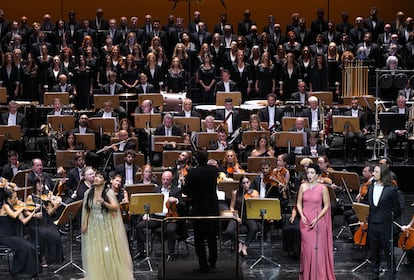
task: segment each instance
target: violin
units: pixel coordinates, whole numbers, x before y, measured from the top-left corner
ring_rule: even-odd
[[[267,175],[263,178],[263,180],[265,184],[269,184],[271,185],[269,189],[268,189],[266,193],[266,198],[272,187],[278,187],[280,192],[281,192],[284,199],[287,199],[287,190],[288,192],[287,186],[286,177],[285,177],[288,171],[285,167],[283,167],[273,170]]]
[[[359,197],[358,202],[362,200],[363,200],[366,195],[367,194],[369,185],[372,183],[372,178],[368,180],[360,186],[359,193]]]
[[[173,203],[169,201],[166,202],[166,206],[168,210],[168,211],[166,215],[166,217],[179,217],[177,210],[177,204],[175,202]],[[173,222],[175,221],[174,219]]]
[[[246,191],[244,195],[244,199],[257,198],[259,197],[259,194],[257,190],[253,189],[250,189]]]
[[[355,233],[354,236],[354,243],[358,245],[365,246],[366,244],[367,235],[368,231],[368,224],[366,223],[362,223],[358,229]]]
[[[398,247],[404,250],[409,250],[413,248],[414,246],[414,229],[413,225],[412,225],[409,227],[401,233],[401,234],[398,241]],[[413,224],[414,216],[412,220],[410,223],[411,224]]]
[[[58,196],[62,196],[65,192],[66,186],[66,171],[63,167],[62,169],[59,169],[58,175],[59,173],[62,177],[62,178],[59,182],[57,186],[57,191],[56,195]]]

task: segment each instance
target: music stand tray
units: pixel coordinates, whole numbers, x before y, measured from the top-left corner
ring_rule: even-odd
[[[144,94],[138,94],[138,106],[140,106],[144,100],[151,100],[153,109],[158,107],[158,108],[160,112],[163,112],[163,108],[164,104],[163,95],[159,93],[148,93]]]
[[[100,128],[102,128],[103,132],[102,130],[103,133],[108,133],[113,134],[116,132],[116,128],[117,124],[116,118],[108,118],[94,117],[89,119],[90,128],[96,132],[100,132]]]
[[[85,270],[74,262],[73,257],[73,241],[72,243],[73,231],[72,220],[77,214],[79,210],[82,207],[83,201],[81,200],[70,203],[66,206],[63,211],[58,220],[54,221],[55,225],[63,225],[69,223],[70,233],[69,231],[70,253],[70,261],[65,264],[58,269],[54,271],[55,274],[67,267],[67,266],[72,265],[76,268],[85,273]]]
[[[263,238],[264,234],[264,219],[271,220],[282,220],[280,203],[279,199],[269,198],[251,198],[245,200],[246,206],[246,211],[247,219],[261,219],[261,228],[262,232],[261,239],[261,254],[259,258],[250,266],[250,269],[253,269],[260,261],[265,260],[281,268],[281,265],[275,262],[268,257],[264,256],[264,242]]]
[[[69,93],[67,92],[45,92],[44,95],[44,100],[43,105],[48,106],[53,105],[54,99],[57,98],[60,100],[62,105],[68,105],[70,104],[69,99]]]
[[[151,213],[158,213],[163,212],[164,196],[162,193],[152,193],[150,194],[147,193],[143,194],[135,194],[131,195],[130,203],[129,207],[130,215],[141,214],[145,214],[149,215]],[[149,267],[150,271],[153,271],[151,260],[149,256],[149,224],[148,226],[149,219],[146,219],[146,258],[137,263],[139,264],[146,261]]]
[[[59,131],[63,132],[64,131],[68,131],[72,130],[75,126],[75,120],[73,116],[71,115],[62,115],[56,116],[52,115],[48,115],[47,118],[47,122],[51,124],[53,130],[55,131]]]
[[[235,106],[240,106],[242,101],[241,94],[242,93],[238,91],[230,92],[220,92],[220,91],[216,93],[216,106],[218,106],[223,105],[226,98],[232,98],[233,104]]]
[[[361,203],[358,203],[354,202],[352,206],[357,216],[359,221],[363,223],[368,223],[369,207],[369,205]],[[371,261],[366,257],[364,261],[353,269],[352,268],[352,272],[354,272],[368,263],[371,264]]]
[[[359,132],[360,130],[360,122],[358,117],[346,116],[334,116],[332,117],[333,123],[333,132],[336,133],[341,133],[341,135],[344,131],[351,132]]]
[[[18,125],[0,125],[0,135],[4,135],[6,136],[6,140],[19,141],[20,141],[22,136],[21,127]]]
[[[261,161],[268,161],[270,164],[270,166],[272,169],[276,167],[276,158],[274,157],[255,157],[249,156],[247,162],[247,166],[248,172],[253,173],[259,173],[260,171],[260,165]]]
[[[358,174],[354,172],[338,171],[330,171],[329,174],[329,178],[331,178],[333,183],[339,186],[343,184],[342,179],[343,178],[349,188],[354,191],[359,191],[360,181],[359,183],[359,178]]]
[[[232,192],[237,189],[238,189],[239,185],[239,182],[237,181],[221,181],[218,186],[218,190],[226,192],[225,193],[226,199],[231,199],[232,195]]]
[[[289,131],[290,129],[295,127],[297,117],[283,117],[282,120],[282,125],[283,131]],[[305,121],[304,126],[305,128],[309,128],[309,120],[308,118],[304,118]]]
[[[129,201],[131,201],[131,196],[135,194],[152,193],[154,193],[155,185],[156,184],[133,184],[129,185],[125,185],[124,188],[126,192],[127,190]]]
[[[296,155],[295,160],[295,171],[299,172],[304,171],[304,167],[299,163],[305,158],[308,158],[312,160],[314,164],[317,164],[317,161],[318,157],[314,156]]]
[[[94,104],[94,108],[95,110],[103,108],[104,102],[109,101],[111,102],[113,108],[118,108],[119,106],[119,96],[115,95],[101,94],[94,94],[93,97]]]

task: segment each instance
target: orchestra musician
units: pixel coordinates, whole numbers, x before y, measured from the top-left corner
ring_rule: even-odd
[[[246,144],[242,143],[241,138],[242,140],[242,133],[238,138],[238,149],[241,163],[247,162],[247,158],[251,155],[252,152],[255,147],[254,146],[250,144]],[[264,129],[260,124],[260,119],[258,115],[256,114],[251,114],[249,118],[249,124],[247,128],[242,131],[243,134],[243,132],[252,131],[264,131]]]
[[[49,264],[60,264],[63,260],[63,249],[59,231],[57,226],[54,224],[52,219],[56,211],[61,204],[62,198],[54,196],[50,191],[46,189],[43,181],[41,178],[37,177],[34,182],[33,190],[33,194],[29,195],[26,200],[27,202],[31,202],[37,205],[41,205],[41,211],[37,212],[33,217],[37,220],[32,219],[28,224],[28,231],[30,239],[34,244],[39,244],[41,263],[41,268],[47,268]]]
[[[368,195],[370,209],[368,219],[368,232],[367,237],[368,247],[370,251],[370,259],[372,262],[372,267],[373,279],[379,279],[380,267],[380,249],[383,250],[387,265],[388,277],[390,279],[396,279],[396,268],[394,260],[391,255],[393,244],[390,244],[391,236],[391,230],[393,227],[393,223],[401,214],[400,201],[399,203],[397,188],[392,186],[391,181],[392,180],[388,166],[383,164],[379,164],[374,167],[374,178],[373,183],[369,185],[367,197]]]
[[[33,159],[32,160],[32,166],[31,171],[28,175],[27,184],[29,186],[35,186],[35,182],[36,178],[41,178],[43,182],[43,183],[48,190],[52,190],[54,185],[53,184],[50,174],[46,172],[43,172],[43,164],[40,158],[35,158]]]
[[[318,103],[318,98],[314,96],[308,97],[308,101],[309,107],[304,109],[301,114],[302,117],[304,117],[308,118],[309,122],[310,130],[319,132],[322,134],[325,132],[321,131],[320,131],[322,127],[322,121],[324,121],[324,116],[321,116],[320,111],[320,109]]]
[[[394,155],[394,149],[399,141],[400,142],[401,142],[405,140],[407,136],[408,131],[405,129],[395,129],[397,130],[390,131],[387,137],[389,149],[391,154]],[[406,97],[402,95],[399,95],[396,100],[397,104],[396,106],[392,106],[387,112],[391,112],[405,115],[405,120],[407,123],[408,119],[410,109],[407,107],[406,102]]]
[[[24,206],[17,206],[18,200],[16,191],[4,188],[0,188],[0,244],[12,248],[14,252],[13,260],[11,272],[12,276],[17,279],[21,279],[24,277],[36,277],[38,272],[36,256],[36,251],[34,245],[19,235],[17,235],[18,230],[18,225],[17,221],[19,221],[24,225],[28,223],[34,216],[39,207],[35,208],[26,215],[22,213],[29,208]]]
[[[18,171],[28,169],[26,168],[30,168],[25,164],[19,161],[19,157],[18,153],[14,150],[9,150],[7,154],[8,156],[8,163],[3,166],[2,171],[2,175],[0,176],[10,181],[11,181],[13,177],[17,174]]]
[[[293,154],[297,155],[298,154],[302,154],[303,150],[304,147],[307,143],[307,139],[309,139],[309,135],[311,131],[309,128],[305,127],[305,118],[303,117],[297,117],[295,120],[295,126],[289,129],[289,131],[296,132],[300,132],[303,134],[304,146],[302,146],[298,146],[294,147]]]
[[[238,130],[241,125],[241,119],[239,111],[237,109],[233,108],[233,99],[231,98],[225,98],[224,103],[224,109],[220,109],[216,111],[216,119],[219,120],[223,120],[223,127],[227,122],[227,127],[229,135],[229,138],[234,131]]]
[[[251,181],[247,176],[243,175],[239,181],[239,188],[232,191],[230,206],[230,211],[237,211],[238,226],[236,220],[230,220],[225,231],[224,231],[223,235],[229,237],[234,240],[236,232],[236,227],[239,226],[240,224],[240,230],[243,231],[242,228],[243,227],[247,228],[247,233],[246,237],[244,241],[239,243],[239,252],[244,256],[248,256],[247,250],[250,244],[255,238],[256,234],[258,230],[258,225],[256,220],[251,219],[247,219],[245,199],[258,197],[259,195],[258,191],[251,188]]]
[[[144,250],[144,246],[146,239],[145,228],[146,230],[146,220],[149,219],[148,223],[149,229],[161,228],[161,223],[160,219],[164,219],[168,212],[166,204],[170,206],[174,204],[176,207],[177,214],[182,216],[186,208],[185,204],[182,200],[182,195],[181,191],[173,182],[173,175],[171,171],[164,171],[162,175],[162,182],[160,186],[156,186],[153,193],[162,193],[164,196],[164,206],[163,213],[156,213],[150,218],[145,214],[136,226],[136,230],[138,253],[135,258],[141,259],[145,257]],[[167,239],[167,261],[173,261],[174,250],[178,228],[183,226],[180,221],[172,221],[167,223],[165,232]],[[152,219],[153,218],[159,218],[157,219]]]
[[[259,110],[258,113],[259,117],[262,122],[266,122],[268,125],[268,130],[272,133],[276,131],[280,131],[282,130],[282,126],[281,122],[283,115],[283,110],[277,107],[276,105],[276,101],[277,97],[274,93],[271,93],[267,95],[267,105],[266,107]]]
[[[213,116],[209,115],[205,117],[205,132],[207,132],[211,133],[216,132],[216,130],[214,122],[215,118]]]
[[[176,159],[176,164],[172,170],[173,176],[174,177],[173,181],[175,185],[179,188],[181,188],[185,183],[185,178],[188,172],[189,166],[190,168],[191,160],[190,153],[186,151],[182,151],[178,156],[177,161]]]
[[[272,147],[270,145],[266,135],[261,135],[257,141],[255,148],[252,150],[251,155],[253,157],[274,157],[275,152],[274,151]]]
[[[122,176],[125,185],[129,185],[138,183],[138,179],[136,175],[139,171],[139,167],[134,164],[136,154],[135,150],[129,149],[124,152],[124,162],[121,164],[116,166],[114,173]]]
[[[232,150],[233,148],[233,144],[228,143],[228,139],[226,131],[223,127],[219,127],[217,130],[217,140],[211,143],[208,148],[210,150],[214,150],[223,151]]]
[[[153,175],[153,171],[151,165],[147,164],[142,167],[142,176],[141,180],[137,183],[142,184],[153,184],[156,186],[160,185],[159,184],[158,180],[156,176],[157,175]]]
[[[219,169],[221,171],[228,175],[227,176],[227,177],[232,178],[233,174],[236,173],[245,173],[244,168],[243,170],[238,162],[237,155],[234,150],[227,150],[224,155],[223,160]]]
[[[123,188],[123,184],[122,175],[118,174],[115,174],[110,180],[110,187],[113,191],[116,197],[119,204],[124,204],[129,203],[129,199],[128,192]]]
[[[359,104],[358,97],[353,97],[351,101],[351,108],[344,113],[344,116],[350,116],[359,118],[360,127],[360,131],[354,132],[350,132],[347,127],[344,128],[344,132],[346,144],[347,154],[347,161],[351,161],[352,158],[354,162],[361,162],[361,157],[364,153],[365,149],[366,136],[369,127],[365,113],[359,109]],[[353,148],[356,148],[354,153]]]
[[[303,155],[318,156],[322,156],[326,155],[326,148],[325,146],[318,143],[318,138],[319,140],[318,134],[315,132],[310,132],[309,135],[308,141],[308,145],[304,147],[303,148],[301,154]]]

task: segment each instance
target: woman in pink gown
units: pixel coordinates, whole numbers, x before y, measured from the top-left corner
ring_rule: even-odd
[[[330,280],[335,279],[334,271],[333,248],[332,229],[329,192],[326,186],[318,182],[318,176],[320,172],[319,166],[314,164],[310,164],[306,172],[308,181],[301,185],[298,194],[297,209],[301,217],[300,226],[300,230],[302,238],[301,242],[300,269],[299,279],[309,280],[307,279],[321,280],[325,279]]]

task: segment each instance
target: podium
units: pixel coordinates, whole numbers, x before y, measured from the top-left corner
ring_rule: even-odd
[[[264,255],[264,242],[263,238],[264,234],[264,220],[282,220],[281,212],[281,208],[279,199],[269,198],[251,198],[245,200],[246,207],[246,211],[247,219],[261,219],[261,232],[262,230],[261,239],[261,254],[259,258],[249,267],[252,269],[259,263],[263,260],[265,260],[281,268],[281,265],[275,262],[268,257]]]
[[[162,193],[147,193],[143,194],[135,194],[131,195],[130,206],[130,215],[145,214],[149,217],[150,213],[158,213],[163,212],[164,196]],[[146,261],[148,265],[151,272],[153,271],[151,260],[149,256],[149,218],[146,221],[146,258],[137,263],[140,264]]]
[[[71,203],[67,205],[58,220],[54,221],[55,225],[63,225],[69,223],[69,227],[70,231],[69,230],[70,261],[65,264],[58,269],[54,271],[55,274],[67,267],[67,266],[72,265],[76,268],[85,273],[85,270],[75,263],[73,259],[73,244],[72,240],[73,234],[73,230],[72,221],[82,206],[83,202],[84,201],[80,200]]]

